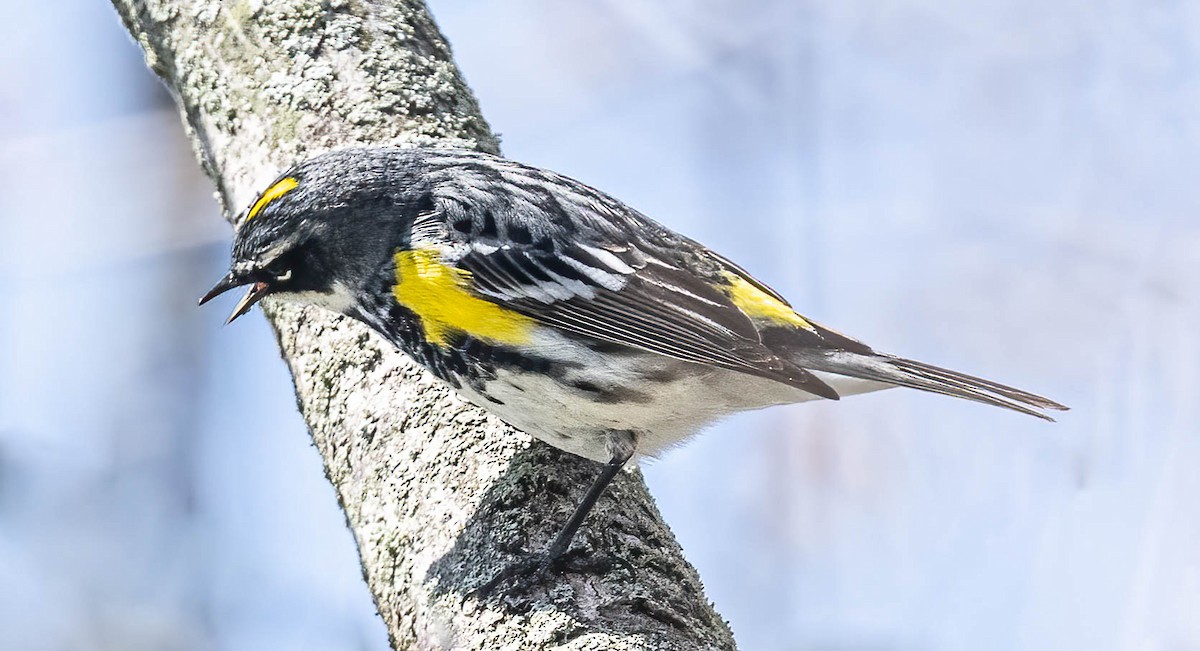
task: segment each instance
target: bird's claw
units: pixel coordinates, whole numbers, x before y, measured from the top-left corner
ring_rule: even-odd
[[[547,584],[553,575],[574,574],[604,574],[612,567],[612,562],[608,557],[588,554],[583,548],[575,548],[554,556],[545,551],[533,552],[516,559],[505,567],[492,578],[471,593],[478,599],[483,600],[492,594],[501,584],[515,579],[527,586]]]

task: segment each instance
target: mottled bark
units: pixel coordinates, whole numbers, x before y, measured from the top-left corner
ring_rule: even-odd
[[[482,599],[472,592],[524,552],[542,548],[565,520],[599,467],[533,441],[463,401],[357,323],[313,309],[296,309],[266,301],[264,306],[294,377],[298,403],[358,542],[364,573],[395,649],[732,649],[730,630],[705,599],[700,582],[659,515],[638,473],[624,473],[595,510],[576,544],[610,563],[605,568],[505,583]],[[174,92],[203,167],[215,181],[225,215],[230,218],[286,165],[324,150],[360,143],[458,144],[497,152],[498,145],[422,2],[411,0],[113,0],[127,27],[146,52],[146,61]]]

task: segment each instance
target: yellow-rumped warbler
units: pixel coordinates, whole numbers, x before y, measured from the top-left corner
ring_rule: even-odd
[[[469,399],[514,426],[554,446],[606,465],[547,554],[560,557],[600,494],[632,455],[654,455],[690,437],[706,424],[732,412],[903,386],[969,399],[1048,419],[1042,411],[1066,409],[1052,400],[997,383],[883,353],[797,314],[781,296],[727,259],[653,221],[615,199],[573,179],[490,155],[466,150],[369,147],[330,152],[297,165],[271,184],[247,210],[237,229],[230,272],[201,300],[201,304],[234,287],[251,286],[230,317],[231,322],[268,294],[326,308],[363,321]]]

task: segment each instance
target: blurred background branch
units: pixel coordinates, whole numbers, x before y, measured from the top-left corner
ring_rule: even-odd
[[[395,648],[491,649],[515,645],[523,649],[567,642],[566,648],[732,649],[729,629],[706,600],[698,578],[659,515],[638,473],[626,473],[589,521],[580,542],[612,560],[612,571],[567,575],[545,583],[518,581],[479,604],[471,592],[524,552],[538,550],[560,526],[598,467],[531,441],[470,406],[357,324],[316,311],[269,303],[264,306],[293,375],[298,403],[357,540],[365,575]],[[421,1],[228,3],[220,0],[115,0],[115,6],[154,70],[174,93],[204,170],[213,178],[228,219],[287,164],[326,149],[358,143],[458,144],[496,152],[498,145],[451,60],[449,49]]]

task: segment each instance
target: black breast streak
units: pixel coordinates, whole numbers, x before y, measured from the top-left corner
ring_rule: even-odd
[[[603,386],[587,380],[577,379],[568,381],[567,385],[574,389],[587,399],[600,404],[623,404],[627,403],[642,404],[649,403],[652,399],[648,393],[635,390],[631,388],[611,385]]]
[[[360,307],[357,317],[382,335],[386,339],[436,376],[457,389],[462,388],[462,380],[473,376],[468,371],[469,361],[461,351],[452,347],[442,347],[427,340],[421,320],[414,312],[391,299],[391,288],[387,279],[380,277],[378,290],[367,293],[376,299]]]
[[[501,405],[506,403],[487,392],[488,384],[497,379],[497,370],[513,371],[518,376],[528,374],[544,376],[574,390],[580,399],[600,404],[646,404],[652,400],[652,394],[631,387],[597,383],[579,376],[584,367],[580,364],[558,363],[538,356],[516,351],[508,347],[492,345],[468,336],[460,335],[447,346],[436,345],[425,340],[419,318],[409,310],[396,305],[387,319],[386,337],[428,370],[457,389],[467,387],[491,403]],[[664,370],[650,373],[646,379],[649,384],[674,379],[674,373]],[[507,383],[519,391],[526,391],[517,381],[511,380]]]
[[[466,387],[492,404],[501,405],[506,403],[488,392],[488,384],[498,378],[497,370],[505,369],[519,374],[549,375],[553,373],[552,363],[545,358],[521,352],[509,347],[494,345],[461,333],[454,335],[447,346],[434,344],[425,340],[419,318],[404,307],[397,305],[392,308],[387,322],[389,326],[387,334],[389,339],[435,375],[458,389]],[[524,388],[510,382],[518,390],[524,392]]]
[[[487,378],[485,372],[475,366],[469,356],[459,346],[440,346],[429,341],[420,318],[415,312],[398,303],[392,298],[391,287],[394,272],[387,270],[377,277],[372,290],[365,293],[372,298],[359,308],[357,317],[382,335],[386,339],[436,376],[457,389],[462,388],[464,381],[473,384]]]
[[[398,304],[393,304],[389,310],[383,325],[385,329],[382,333],[398,347],[436,376],[452,385],[455,389],[462,388],[460,377],[466,376],[467,362],[460,351],[431,343],[425,336],[424,329],[419,317],[410,310]]]

